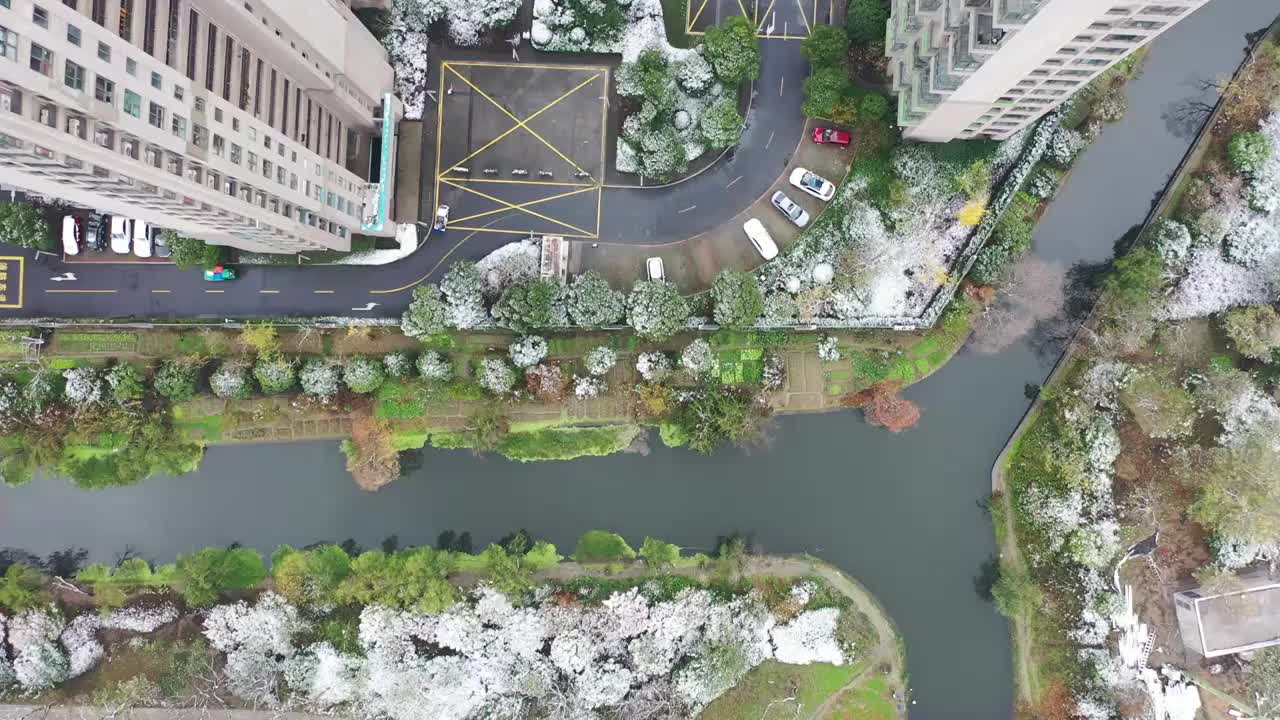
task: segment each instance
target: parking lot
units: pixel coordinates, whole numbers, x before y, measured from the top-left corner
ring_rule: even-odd
[[[751,20],[760,38],[802,40],[808,36],[813,26],[820,23],[831,24],[834,18],[834,0],[687,0],[686,32],[695,35],[704,34],[707,27],[718,24],[733,16],[743,16]]]
[[[450,207],[450,229],[519,235],[553,235],[589,239],[599,236],[600,203],[605,166],[607,97],[609,71],[607,67],[563,66],[482,62],[443,62],[440,78],[435,181],[437,204]]]

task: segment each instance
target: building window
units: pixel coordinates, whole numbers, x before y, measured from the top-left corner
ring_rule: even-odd
[[[126,58],[126,73],[132,76],[136,76],[137,72],[137,62],[132,58]]]
[[[98,43],[97,54],[98,58],[103,61],[109,63],[111,60],[111,49],[109,45],[101,42]]]
[[[219,157],[223,157],[225,153],[225,139],[221,136],[216,134],[213,136],[212,149],[214,154]]]
[[[33,6],[32,15],[33,22],[38,26],[43,28],[48,29],[49,25],[49,17],[47,11],[42,7],[38,5]]]
[[[185,140],[187,137],[187,119],[174,113],[172,117],[171,129],[173,134]]]
[[[51,76],[52,70],[53,54],[47,49],[35,43],[31,43],[30,60],[29,66],[31,70],[46,76]]]
[[[240,51],[239,94],[239,98],[238,106],[243,111],[248,111],[249,83],[250,54],[246,46],[242,46]]]
[[[118,34],[124,41],[131,41],[132,12],[133,6],[133,0],[121,0],[120,5],[120,17],[118,27]]]
[[[207,91],[212,92],[213,88],[216,62],[217,28],[213,24],[209,24],[208,29],[208,33],[206,59],[206,72],[205,85]]]
[[[149,123],[153,126],[161,129],[164,127],[165,113],[164,107],[152,101],[149,105]]]
[[[204,98],[200,97],[196,97],[193,104],[196,111],[202,113],[206,112],[206,102]]]
[[[72,44],[78,47],[81,46],[81,38],[82,40],[81,30],[76,26],[72,24],[68,24],[67,29],[67,41]]]
[[[174,87],[174,95],[175,99],[179,100],[183,100],[185,92],[183,87],[176,85]]]
[[[106,0],[92,0],[91,7],[91,20],[101,26],[105,26]]]
[[[11,61],[16,62],[18,43],[18,35],[4,27],[0,25],[0,56]]]
[[[150,75],[150,81],[152,87],[158,90],[162,89],[162,84],[163,84],[161,75],[157,72],[152,71]]]
[[[270,74],[270,91],[268,103],[268,125],[274,127],[276,108],[277,72],[273,67]]]
[[[233,143],[231,144],[230,159],[231,162],[238,165],[241,161],[242,149],[238,144]]]
[[[136,118],[140,118],[141,102],[141,96],[131,90],[124,90],[123,105],[124,112]]]
[[[230,98],[232,67],[235,43],[229,36],[225,38],[225,46],[223,70],[223,80],[222,95],[223,99],[229,102]]]
[[[208,141],[208,129],[200,124],[193,124],[192,129],[192,142],[199,147],[207,147]]]
[[[74,10],[78,10],[78,0],[62,0],[62,3],[66,6]]]
[[[100,101],[109,104],[113,104],[115,86],[114,82],[100,75],[95,77],[95,98]]]
[[[187,31],[188,43],[186,69],[186,74],[189,79],[195,81],[195,74],[197,54],[198,25],[199,17],[198,13],[194,9],[189,11],[189,18]],[[173,6],[178,5],[175,2]]]
[[[177,47],[179,32],[179,3],[171,0],[168,4],[168,9],[165,63],[174,68],[175,56],[177,51]]]

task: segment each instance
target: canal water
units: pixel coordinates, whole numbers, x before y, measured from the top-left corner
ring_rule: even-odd
[[[570,553],[574,539],[588,528],[614,529],[637,546],[647,533],[694,549],[711,550],[717,535],[745,531],[767,552],[812,552],[859,578],[885,604],[905,637],[914,699],[911,718],[989,720],[1012,716],[1011,656],[1007,624],[975,590],[975,581],[995,550],[990,523],[979,503],[990,493],[990,465],[1027,406],[1025,385],[1042,382],[1053,359],[1024,343],[993,357],[963,352],[935,376],[906,392],[925,412],[918,428],[898,436],[868,427],[855,412],[778,420],[770,447],[749,452],[733,449],[708,457],[656,445],[650,453],[549,464],[521,464],[454,451],[425,451],[421,468],[375,495],[363,494],[351,483],[336,443],[319,443],[210,449],[199,472],[108,491],[84,492],[59,479],[43,478],[21,488],[0,488],[0,544],[43,553],[78,545],[105,559],[129,546],[158,562],[205,545],[238,542],[268,551],[276,545],[352,539],[371,547],[394,533],[402,544],[432,543],[442,530],[470,531],[479,546],[521,526]],[[1106,261],[1115,242],[1140,223],[1195,133],[1174,120],[1188,101],[1211,98],[1197,83],[1231,73],[1242,57],[1247,34],[1265,27],[1280,9],[1275,0],[1215,0],[1157,41],[1140,77],[1129,85],[1130,112],[1087,151],[1037,229],[1036,253],[1064,265]]]

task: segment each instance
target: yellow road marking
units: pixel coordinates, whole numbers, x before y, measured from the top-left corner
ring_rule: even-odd
[[[519,121],[513,126],[444,171],[442,175],[448,173],[500,141],[518,129],[523,128],[532,133],[534,132],[526,124],[531,121],[583,87],[601,76],[597,73],[538,110],[524,119]]]
[[[472,229],[473,231],[453,246],[428,272],[418,279],[406,285],[396,288],[384,290],[369,290],[370,294],[391,294],[405,291],[423,282],[440,268],[451,255],[455,251],[464,243],[476,234],[479,230]],[[491,222],[497,222],[500,218],[495,218]],[[469,229],[467,228],[455,228],[456,229]]]
[[[522,123],[517,117],[468,79],[464,77],[451,66],[446,66],[457,77],[470,87],[477,93],[487,100],[503,113],[518,124]],[[538,133],[524,125],[526,130],[564,160],[580,172],[590,176],[592,175],[586,171]]]
[[[607,137],[606,129],[608,120],[607,92],[601,96],[602,125],[601,130],[600,165],[602,176],[605,172],[607,159],[606,141]],[[597,238],[601,231],[601,222],[603,191],[602,185],[599,189],[597,197],[597,212],[595,232]],[[609,83],[609,79],[606,75],[605,86],[607,90]]]
[[[496,197],[462,185],[454,183],[450,180],[446,178],[442,178],[442,182],[452,185],[467,192],[498,203],[508,209],[520,211],[530,215],[571,229],[584,234],[585,237],[591,237],[590,233],[583,229],[573,225],[511,203]]]
[[[223,290],[206,290],[203,292],[210,294],[222,294],[226,292]]]
[[[77,290],[68,289],[64,290],[60,289],[46,289],[45,292],[51,294],[104,294],[117,293],[117,290]]]
[[[158,294],[167,293],[172,293],[172,290],[162,289],[153,289],[149,292]]]
[[[479,61],[449,61],[443,64],[451,66],[484,67],[532,68],[539,69],[546,69],[566,71],[604,71],[609,69],[604,66],[591,66],[577,65],[571,66],[522,63]]]
[[[434,202],[437,211],[440,205],[440,169],[442,149],[443,123],[443,108],[445,95],[444,68],[448,67],[448,63],[444,63],[440,73],[437,109],[437,128],[436,133],[437,139],[436,166],[433,203]]]
[[[451,224],[450,229],[466,230],[474,232],[478,232],[502,234],[512,234],[527,237],[548,234],[541,230],[537,231],[530,229],[508,229],[465,227],[455,227]],[[566,238],[587,239],[597,239],[598,235],[586,234],[578,234],[555,231],[555,234]]]
[[[258,292],[261,294],[278,294],[281,292],[278,290],[259,290]]]
[[[315,294],[333,294],[336,292],[333,290],[313,290],[314,295]]]
[[[459,176],[447,178],[449,181],[467,183],[521,184],[554,186],[595,188],[599,185],[595,183],[581,183],[548,181],[491,179],[470,178]]]
[[[22,308],[24,303],[25,279],[25,256],[0,256],[0,268],[5,274],[0,279],[8,280],[10,268],[10,262],[16,263],[17,281],[16,302],[8,302],[10,297],[6,287],[0,290],[0,308],[15,309]]]
[[[703,0],[697,12],[687,24],[687,31],[695,27],[697,21],[709,2],[709,0]],[[686,17],[688,17],[687,13]]]
[[[529,206],[589,192],[598,188],[595,186],[590,186],[551,196],[522,203],[510,208],[501,208],[459,218],[450,221],[451,224],[461,223],[512,209],[523,210]]]
[[[737,0],[743,16],[745,18],[751,17],[752,23],[753,28],[755,24],[755,19],[748,13],[742,0]]]
[[[757,24],[756,30],[758,34],[766,21],[776,2],[776,0],[770,0],[770,2],[761,18]]]
[[[800,11],[802,19],[808,32],[812,33],[812,27],[806,13],[802,0],[795,0],[797,6]],[[815,20],[816,18],[816,9],[815,11]]]

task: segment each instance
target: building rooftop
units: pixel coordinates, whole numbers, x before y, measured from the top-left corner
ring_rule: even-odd
[[[1280,644],[1280,584],[1263,576],[1243,577],[1245,589],[1211,594],[1202,589],[1179,592],[1175,598],[1185,646],[1198,651],[1206,658],[1258,649],[1264,647]]]

